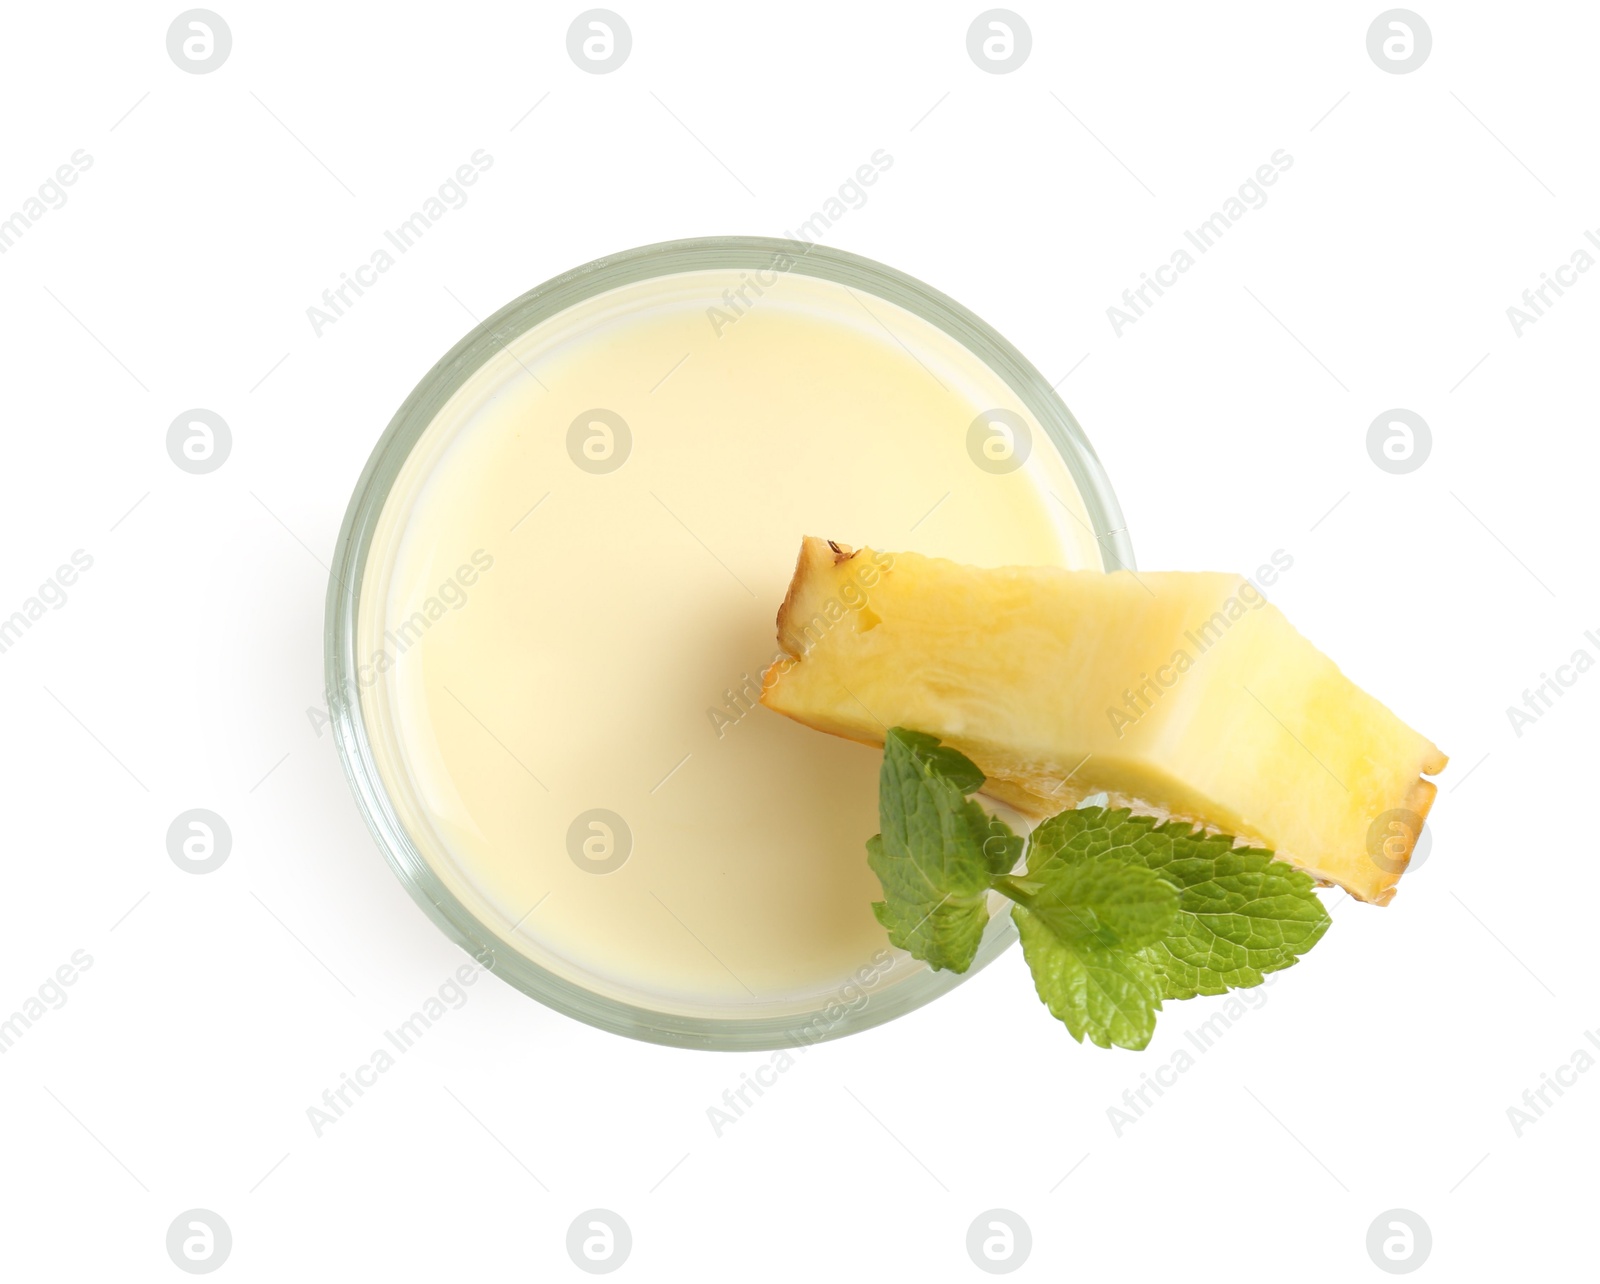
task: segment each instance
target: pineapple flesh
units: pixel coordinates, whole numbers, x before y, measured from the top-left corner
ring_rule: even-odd
[[[880,553],[807,537],[777,621],[781,653],[763,677],[763,705],[818,730],[876,746],[894,725],[928,733],[970,757],[987,776],[984,792],[1034,818],[1045,818],[1103,791],[1113,805],[1187,819],[1259,843],[1314,877],[1378,905],[1391,900],[1437,790],[1430,780],[1448,761],[1436,747],[1342,675],[1248,580],[1229,574],[1074,571],[1047,567],[981,569],[910,553]]]

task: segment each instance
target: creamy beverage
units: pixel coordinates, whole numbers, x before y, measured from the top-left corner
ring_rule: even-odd
[[[514,338],[443,407],[408,459],[375,530],[356,617],[362,705],[378,769],[403,825],[445,884],[482,921],[539,965],[596,993],[658,1011],[701,1017],[777,1016],[813,1010],[867,967],[895,986],[924,967],[891,948],[870,907],[881,895],[863,843],[877,830],[877,750],[820,735],[756,705],[761,672],[775,656],[774,620],[803,534],[984,564],[1101,566],[1077,487],[1043,430],[1000,377],[937,327],[875,295],[802,274],[697,271],[656,278],[601,294]],[[1017,463],[1007,422],[1024,424],[1031,446]]]

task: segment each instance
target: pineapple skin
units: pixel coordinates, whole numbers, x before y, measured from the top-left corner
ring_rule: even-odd
[[[1259,843],[1318,879],[1380,906],[1392,899],[1437,791],[1429,776],[1445,768],[1445,754],[1350,681],[1242,576],[1214,573],[1108,573],[1045,567],[976,568],[910,553],[886,554],[807,537],[776,623],[781,654],[763,675],[762,704],[810,727],[869,745],[881,745],[888,727],[902,726],[936,736],[972,759],[987,777],[983,792],[1039,820],[1103,791],[1115,805],[1185,819]]]

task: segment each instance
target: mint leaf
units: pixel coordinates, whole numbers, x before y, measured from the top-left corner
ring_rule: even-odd
[[[887,732],[879,785],[880,833],[867,842],[868,860],[886,895],[872,907],[894,944],[937,969],[967,970],[989,918],[987,899],[992,879],[1014,867],[1022,851],[1022,840],[965,795],[983,783],[983,774],[965,757],[925,735],[896,728]]]
[[[953,748],[941,745],[936,737],[923,733],[896,728],[894,732],[905,746],[937,773],[958,787],[962,795],[971,794],[980,788],[986,779],[983,772],[968,758]]]
[[[983,842],[983,850],[986,866],[994,879],[1014,870],[1021,860],[1025,847],[1026,838],[1013,832],[1005,822],[996,817],[987,817],[988,823],[987,833]]]
[[[1274,859],[1270,850],[1234,846],[1232,837],[1207,834],[1180,821],[1158,824],[1153,818],[1132,816],[1129,812],[1091,808],[1064,812],[1043,823],[1033,832],[1029,854],[1029,879],[1058,865],[1107,856],[1153,872],[1177,889],[1179,913],[1172,927],[1145,952],[1160,978],[1162,995],[1175,1000],[1259,985],[1265,973],[1287,968],[1319,941],[1331,921],[1308,875]]]
[[[1041,918],[1019,905],[1012,908],[1025,956],[1039,994],[1053,1016],[1062,1021],[1080,1043],[1086,1036],[1100,1047],[1118,1046],[1134,1050],[1145,1048],[1152,1037],[1161,1000],[1159,976],[1141,952],[1117,948],[1069,945],[1053,932]]]
[[[930,965],[935,970],[946,968],[959,972],[965,971],[971,963],[989,918],[986,896],[953,896],[947,893],[934,895],[935,888],[920,889],[908,886],[915,876],[900,874],[898,859],[885,854],[880,835],[872,837],[867,844],[869,863],[883,885],[886,899],[871,904],[874,915],[887,932],[891,943]]]

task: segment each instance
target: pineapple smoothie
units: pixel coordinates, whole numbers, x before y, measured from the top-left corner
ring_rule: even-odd
[[[844,990],[897,985],[926,967],[890,945],[870,906],[881,895],[862,844],[878,828],[878,751],[811,731],[760,706],[761,673],[775,658],[773,611],[789,584],[799,535],[845,533],[860,543],[980,564],[1101,568],[1100,554],[1071,474],[1039,424],[1001,377],[935,325],[873,294],[803,274],[697,271],[658,277],[600,294],[514,337],[442,407],[407,459],[375,527],[355,619],[361,706],[378,772],[398,818],[445,886],[505,943],[550,972],[600,996],[660,1012],[707,1018],[780,1016],[814,1010]]]

